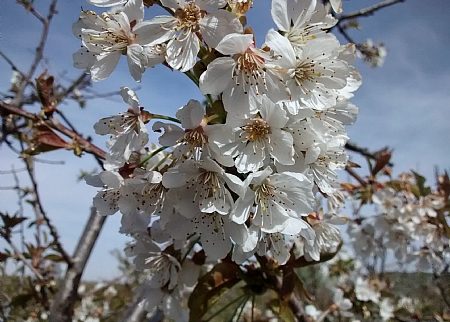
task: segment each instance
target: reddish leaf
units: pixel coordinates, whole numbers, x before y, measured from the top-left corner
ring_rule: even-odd
[[[45,70],[36,80],[36,85],[38,96],[42,104],[42,110],[46,116],[51,116],[54,112],[56,108],[57,102],[54,93],[54,77],[48,74]]]

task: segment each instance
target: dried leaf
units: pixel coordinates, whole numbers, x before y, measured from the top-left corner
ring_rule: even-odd
[[[392,152],[387,149],[385,149],[376,153],[376,162],[371,172],[372,176],[376,176],[380,171],[384,169],[384,167],[388,165],[392,156]]]
[[[54,94],[54,77],[48,74],[46,70],[36,79],[36,83],[37,93],[39,98],[42,104],[42,110],[46,116],[51,116],[56,109],[57,101]]]

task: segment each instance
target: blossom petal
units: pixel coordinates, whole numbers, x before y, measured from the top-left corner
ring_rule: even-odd
[[[97,61],[90,69],[91,77],[93,81],[97,81],[106,79],[113,71],[117,64],[120,58],[121,53],[116,51],[100,57]]]

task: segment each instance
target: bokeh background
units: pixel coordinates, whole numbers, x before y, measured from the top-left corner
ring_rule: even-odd
[[[429,180],[433,180],[434,167],[450,169],[450,18],[450,0],[407,0],[406,2],[380,11],[373,16],[359,19],[361,29],[349,31],[355,41],[363,41],[369,38],[386,46],[388,53],[383,67],[373,69],[360,60],[355,63],[363,76],[363,84],[353,100],[360,110],[357,122],[348,129],[351,140],[361,146],[374,150],[387,146],[394,150],[394,173],[415,169],[426,176]],[[77,180],[81,172],[98,169],[95,160],[89,156],[78,158],[65,151],[57,151],[40,156],[46,160],[64,161],[64,164],[36,163],[36,171],[43,201],[49,215],[58,229],[63,243],[69,251],[73,250],[88,216],[95,189]],[[94,84],[93,90],[98,93],[108,93],[118,90],[121,85],[136,89],[142,105],[156,113],[171,115],[191,98],[202,100],[202,95],[193,83],[179,72],[173,72],[163,66],[147,70],[140,84],[133,81],[128,72],[126,63],[123,59],[118,67],[108,80]],[[61,0],[49,35],[43,67],[59,79],[75,79],[81,72],[72,67],[72,55],[81,45],[72,34],[70,25],[77,20],[81,8],[92,9],[84,0]],[[0,0],[0,48],[11,57],[20,68],[26,69],[29,65],[40,31],[39,25],[26,11],[12,0]],[[120,216],[116,215],[108,218],[87,268],[85,278],[91,280],[109,279],[118,275],[117,262],[110,252],[114,249],[122,249],[128,238],[119,234]],[[90,100],[82,111],[76,103],[67,104],[62,108],[81,132],[92,136],[95,143],[104,148],[106,138],[95,135],[92,126],[99,118],[115,114],[126,109],[119,96],[109,96]],[[263,42],[266,32],[274,26],[270,16],[270,0],[255,0],[255,4],[248,16],[248,23],[255,31],[259,46]],[[20,167],[17,156],[4,146],[0,146],[0,171]],[[0,204],[2,209],[13,213],[17,208],[15,191],[0,190]],[[0,59],[0,90],[9,88],[11,73],[10,67]],[[374,4],[379,1],[357,0],[344,1],[344,9],[346,13]],[[0,175],[0,187],[13,186],[13,178],[9,175]],[[35,4],[46,8],[49,1],[39,0]],[[0,250],[4,246],[0,240]]]

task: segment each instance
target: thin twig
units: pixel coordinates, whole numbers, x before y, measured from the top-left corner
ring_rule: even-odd
[[[367,182],[356,173],[351,167],[348,166],[347,165],[345,169],[348,174],[349,174],[359,182],[362,186],[366,186],[367,184]]]
[[[372,15],[377,11],[386,7],[394,5],[398,3],[404,2],[407,0],[384,0],[372,6],[353,12],[348,14],[342,15],[338,17],[339,22],[341,22],[347,20],[354,19],[359,17],[363,17]]]
[[[79,135],[59,122],[55,119],[44,119],[38,115],[29,112],[14,105],[5,103],[6,102],[0,102],[0,114],[4,113],[7,114],[12,114],[24,117],[26,119],[31,120],[35,122],[41,122],[41,124],[44,124],[50,128],[59,132],[70,138],[78,143],[82,150],[89,154],[93,154],[96,158],[103,159],[105,158],[105,152],[101,149],[92,143],[87,139]]]
[[[48,37],[50,24],[53,17],[56,13],[56,8],[57,0],[52,0],[51,4],[50,4],[48,13],[46,19],[40,13],[35,10],[33,6],[27,6],[26,9],[30,11],[43,25],[41,35],[35,54],[33,61],[25,77],[19,85],[18,88],[17,94],[14,101],[17,106],[21,106],[24,92],[27,85],[31,80],[39,64],[43,57],[44,50],[46,42]]]
[[[72,259],[68,254],[60,242],[60,238],[56,229],[51,222],[43,207],[38,188],[37,182],[35,178],[34,171],[33,162],[32,158],[25,158],[24,162],[27,168],[27,172],[31,181],[36,204],[40,215],[45,222],[48,228],[53,239],[54,244],[66,263],[67,263],[69,267],[73,264]]]
[[[20,251],[14,244],[8,236],[3,236],[4,239],[12,249],[17,257],[23,262],[25,266],[27,266],[36,276],[39,280],[44,280],[44,278],[36,268],[32,266],[30,262],[26,259]]]

